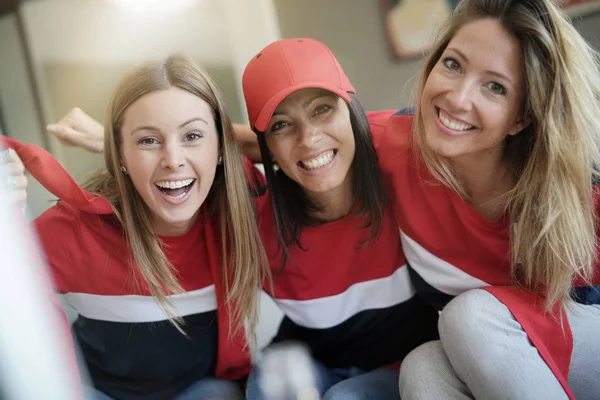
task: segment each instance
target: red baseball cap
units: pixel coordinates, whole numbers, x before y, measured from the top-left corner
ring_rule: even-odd
[[[304,38],[279,40],[270,44],[257,54],[247,65],[242,78],[242,84],[250,125],[259,132],[263,132],[268,128],[268,124],[277,106],[290,94],[301,89],[310,88],[320,88],[331,92],[341,97],[347,102],[351,101],[348,91],[355,94],[355,90],[331,51],[322,43],[312,39]]]

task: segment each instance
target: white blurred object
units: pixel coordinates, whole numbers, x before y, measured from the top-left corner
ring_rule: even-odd
[[[258,379],[258,384],[266,399],[273,400],[285,400],[289,399],[300,400],[319,400],[320,396],[317,390],[311,356],[307,347],[298,343],[280,343],[271,346],[263,352],[262,358],[259,362],[260,373]]]
[[[0,186],[0,273],[2,277],[0,289],[0,397],[4,400],[67,400],[79,398],[78,374],[68,357],[72,348],[66,332],[61,330],[62,322],[51,301],[53,295],[48,275],[45,269],[39,249],[23,215],[18,208],[9,204],[5,188]],[[7,178],[2,175],[0,179]]]

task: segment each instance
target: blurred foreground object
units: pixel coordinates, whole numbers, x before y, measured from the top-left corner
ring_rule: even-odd
[[[6,188],[0,184],[0,274],[2,278],[0,289],[0,399],[5,400],[68,400],[81,398],[78,373],[72,357],[73,347],[68,331],[64,329],[59,313],[52,303],[55,298],[40,251],[19,207],[11,202]],[[8,177],[0,171],[0,181],[5,181]]]
[[[320,396],[316,386],[315,378],[312,365],[312,361],[310,353],[307,347],[298,343],[281,343],[271,346],[265,350],[259,363],[260,372],[258,382],[259,385],[266,398],[270,400],[319,400]]]

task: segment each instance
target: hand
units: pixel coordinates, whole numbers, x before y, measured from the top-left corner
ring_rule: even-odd
[[[47,130],[50,134],[55,136],[64,145],[83,148],[89,151],[98,153],[103,152],[104,144],[104,126],[95,120],[78,107],[69,111],[58,123],[48,125]]]
[[[6,193],[10,203],[15,205],[24,211],[26,203],[27,193],[27,178],[24,173],[25,169],[23,163],[14,150],[9,149],[7,150],[0,150],[0,190],[2,190]]]

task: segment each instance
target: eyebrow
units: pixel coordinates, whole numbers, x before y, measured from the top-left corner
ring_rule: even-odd
[[[323,92],[315,95],[302,104],[302,107],[305,108],[311,104],[311,103],[320,98],[325,97],[335,98],[337,97],[334,93],[327,92]],[[272,116],[281,115],[286,113],[278,109],[276,109],[273,114]]]
[[[497,71],[491,70],[486,70],[485,73],[498,77],[506,81],[511,84],[512,84],[512,80],[507,76]],[[456,48],[452,47],[449,47],[446,49],[454,51],[456,53],[468,63],[469,63],[469,60],[463,52]]]
[[[185,122],[178,126],[178,130],[193,122],[199,121],[202,122],[208,126],[208,122],[204,119],[200,117],[195,117]],[[141,130],[160,131],[161,130],[157,128],[152,126],[140,126],[131,131],[131,135],[132,134],[139,130]]]

